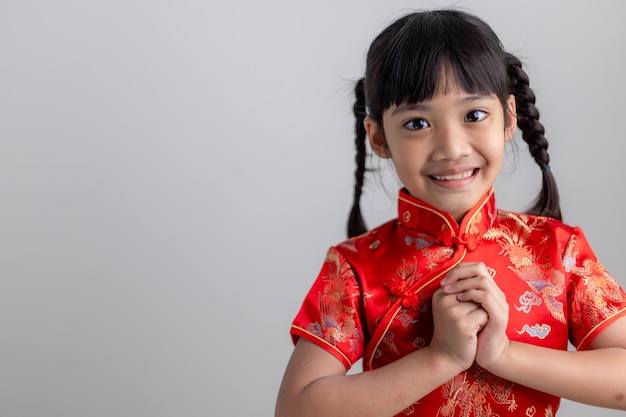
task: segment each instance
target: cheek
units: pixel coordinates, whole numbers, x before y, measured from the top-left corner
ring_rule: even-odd
[[[492,163],[500,165],[503,162],[505,153],[505,141],[493,141],[491,146],[486,149],[488,157]]]
[[[403,172],[408,173],[413,173],[418,172],[421,168],[422,163],[410,153],[400,151],[393,159],[394,165],[396,169],[399,173]]]

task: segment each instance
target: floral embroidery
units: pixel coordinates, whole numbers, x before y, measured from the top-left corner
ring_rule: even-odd
[[[427,248],[422,249],[422,253],[424,257],[425,267],[429,272],[437,268],[444,261],[448,260],[454,253],[454,249],[450,247],[438,246],[434,248],[432,246],[426,250]]]
[[[564,256],[562,262],[564,266],[565,271],[567,272],[571,272],[572,269],[575,265],[575,258],[571,256]]]
[[[481,211],[477,211],[479,212],[476,212],[470,223],[468,227],[468,232],[471,234],[475,235],[479,234],[479,225],[482,221],[483,217],[483,215]],[[493,219],[491,215],[492,221],[491,223],[493,224]]]
[[[486,261],[493,277],[509,298],[511,318],[507,332],[512,338],[562,349],[569,337],[577,348],[584,349],[597,333],[597,326],[626,309],[626,295],[594,256],[580,232],[547,218],[495,210],[495,204],[485,205],[480,211],[473,211],[466,228],[457,234],[454,223],[429,207],[424,208],[407,197],[399,208],[399,219],[388,222],[378,229],[333,248],[294,325],[294,335],[309,335],[311,340],[331,352],[333,344],[344,358],[347,367],[362,357],[365,372],[376,369],[428,344],[432,337],[433,327],[429,298],[438,287],[439,269],[443,274],[451,264],[451,257],[467,257],[460,262]],[[436,415],[450,417],[470,417],[524,415],[528,417],[551,417],[558,408],[558,398],[542,393],[529,391],[493,375],[474,364],[472,368],[435,390],[404,410],[405,415]],[[409,224],[402,223],[407,206]],[[468,251],[458,251],[460,244]],[[566,242],[568,232],[573,236]]]
[[[319,296],[321,318],[319,330],[323,339],[334,345],[338,342],[350,342],[351,338],[361,339],[361,335],[356,327],[356,323],[354,317],[356,312],[348,300],[359,295],[358,285],[354,280],[354,276],[348,264],[342,261],[337,252],[333,251],[329,251],[326,262],[327,274],[324,279],[325,283],[322,294]]]
[[[621,288],[614,278],[609,274],[601,263],[587,259],[583,260],[581,266],[577,259],[579,255],[578,251],[574,251],[576,241],[573,234],[566,247],[562,262],[567,262],[572,274],[581,278],[584,285],[584,291],[577,295],[577,300],[587,307],[577,306],[572,313],[572,321],[577,326],[583,326],[589,328],[593,328],[605,319],[617,313],[620,309],[614,304],[626,301],[626,296]]]
[[[416,257],[414,257],[412,262],[407,263],[404,259],[403,261],[403,265],[397,270],[395,275],[389,278],[384,284],[392,295],[392,302],[398,299],[402,299],[401,304],[406,309],[419,310],[420,307],[425,301],[421,299],[418,294],[410,291],[413,283],[418,280],[421,276],[417,266],[418,262]]]
[[[319,323],[310,323],[310,324],[306,326],[306,330],[312,334],[316,335],[318,337],[323,338],[323,334],[321,326]]]
[[[458,375],[442,386],[442,396],[448,400],[438,409],[437,416],[448,417],[458,415],[469,417],[495,416],[497,415],[490,405],[493,403],[508,405],[508,411],[513,411],[517,408],[517,404],[513,395],[512,396],[513,383],[498,377],[487,372],[481,368],[477,367],[475,372],[476,380],[471,384],[467,379],[467,372]]]
[[[502,221],[499,227],[489,229],[483,237],[489,240],[493,240],[499,243],[502,249],[501,253],[508,255],[510,261],[513,265],[509,267],[520,279],[527,283],[533,291],[543,302],[554,318],[562,323],[566,322],[563,303],[558,299],[563,293],[565,286],[565,278],[563,272],[555,269],[549,260],[543,261],[537,252],[541,250],[542,245],[528,243],[531,234],[535,231],[540,231],[545,222],[545,218],[530,218],[524,215],[502,212],[502,218],[513,220],[509,222]],[[547,237],[540,237],[539,243],[545,242]]]

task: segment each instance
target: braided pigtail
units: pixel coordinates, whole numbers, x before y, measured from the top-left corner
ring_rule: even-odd
[[[529,85],[529,79],[522,67],[521,61],[513,55],[506,53],[506,60],[511,92],[516,97],[517,117],[517,124],[522,133],[523,140],[528,144],[530,152],[534,159],[541,169],[542,173],[542,188],[533,206],[529,211],[530,214],[552,217],[561,220],[561,213],[559,196],[556,182],[549,165],[548,142],[544,135],[546,129],[539,121],[539,112],[535,105],[535,95]]]
[[[366,159],[366,133],[364,125],[364,120],[366,116],[365,100],[364,83],[364,79],[360,79],[355,86],[355,96],[356,100],[353,106],[353,110],[355,117],[355,144],[357,152],[355,159],[356,164],[355,175],[355,181],[353,201],[353,205],[349,217],[347,228],[348,237],[354,237],[363,233],[367,230],[361,214],[360,206],[360,202],[366,169],[365,165]]]

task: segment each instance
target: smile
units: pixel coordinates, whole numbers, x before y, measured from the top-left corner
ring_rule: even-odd
[[[463,173],[453,175],[437,176],[436,175],[430,176],[436,180],[447,181],[456,181],[465,179],[469,178],[474,175],[475,171],[476,170],[470,170]]]

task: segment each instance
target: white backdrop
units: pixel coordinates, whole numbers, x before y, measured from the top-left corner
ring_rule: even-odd
[[[352,192],[352,82],[362,75],[364,54],[371,40],[387,23],[412,8],[447,6],[453,1],[321,1],[80,0],[3,0],[0,5],[0,411],[2,417],[215,416],[271,416],[281,376],[292,348],[287,330],[321,264],[327,247],[342,240]],[[492,25],[508,49],[519,54],[527,65],[551,146],[552,166],[560,186],[566,222],[582,226],[601,260],[622,284],[626,284],[621,233],[626,227],[618,199],[624,188],[620,170],[624,138],[621,124],[625,114],[626,2],[606,0],[589,2],[468,0],[453,3],[477,13]],[[506,169],[497,190],[501,207],[524,210],[539,189],[539,173],[521,144],[518,161]],[[365,215],[371,227],[394,215],[393,185],[384,192],[373,177],[366,188]],[[624,415],[565,402],[562,415]]]

